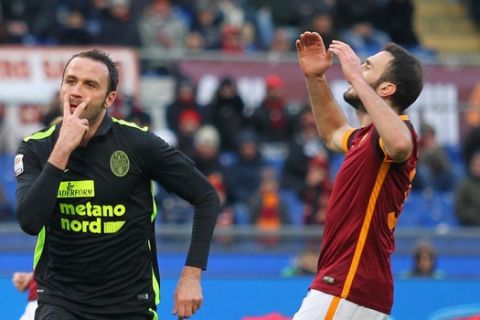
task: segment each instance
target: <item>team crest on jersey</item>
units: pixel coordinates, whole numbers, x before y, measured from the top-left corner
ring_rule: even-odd
[[[124,151],[118,150],[111,155],[110,160],[110,167],[112,171],[113,174],[118,177],[122,177],[126,175],[129,171],[130,163],[129,159],[127,155]]]
[[[18,154],[15,156],[14,163],[14,171],[16,176],[19,176],[24,171],[23,158],[24,155],[22,154]]]

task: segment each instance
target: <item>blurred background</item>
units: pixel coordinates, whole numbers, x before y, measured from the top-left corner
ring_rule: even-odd
[[[205,302],[195,319],[290,319],[300,305],[315,271],[327,200],[343,156],[328,152],[318,137],[309,105],[303,77],[297,64],[294,42],[302,31],[320,32],[327,46],[333,38],[347,41],[363,59],[375,53],[391,40],[398,43],[422,60],[425,72],[425,85],[421,97],[406,111],[419,134],[420,156],[415,180],[396,229],[396,251],[392,258],[395,287],[394,319],[478,319],[480,315],[480,12],[480,0],[236,0],[0,0],[0,290],[2,319],[19,319],[27,301],[27,294],[16,290],[11,281],[13,271],[30,271],[36,238],[20,231],[15,218],[15,186],[13,158],[20,139],[46,126],[59,115],[58,92],[65,63],[72,54],[84,49],[96,47],[109,52],[120,68],[119,98],[111,109],[112,115],[144,125],[192,158],[216,188],[223,202],[208,267],[203,280]],[[172,319],[172,297],[177,278],[185,260],[191,225],[192,209],[189,204],[158,186],[155,194],[160,213],[156,222],[162,297],[159,313],[161,319]],[[327,74],[334,93],[352,124],[356,124],[353,110],[343,102],[342,95],[347,86],[337,63]]]

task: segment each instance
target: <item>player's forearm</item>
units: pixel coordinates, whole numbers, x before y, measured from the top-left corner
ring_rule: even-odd
[[[186,263],[187,266],[195,267],[204,270],[206,269],[211,241],[216,223],[217,217],[220,210],[219,198],[215,190],[211,186],[211,190],[195,202],[195,213],[193,222],[191,242]]]
[[[346,118],[338,105],[334,99],[325,76],[313,77],[306,78],[307,88],[318,131],[320,136],[328,147],[334,150],[337,149],[333,142],[333,136],[335,132],[347,124]]]
[[[31,184],[26,181],[22,181],[17,189],[16,196],[17,200],[16,213],[21,228],[28,234],[35,235],[39,233],[42,228],[49,220],[54,209],[56,203],[58,187],[63,173],[63,171],[47,163],[40,174]]]
[[[412,136],[408,128],[395,111],[383,101],[383,100],[364,80],[360,78],[351,82],[353,87],[358,94],[372,121],[380,137],[382,138],[386,151],[391,158],[397,161],[402,161],[408,158],[412,151],[413,145]]]

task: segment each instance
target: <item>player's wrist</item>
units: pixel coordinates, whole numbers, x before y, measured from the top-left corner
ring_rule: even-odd
[[[190,266],[185,266],[182,271],[182,277],[186,277],[199,280],[201,278],[202,270],[201,268]]]

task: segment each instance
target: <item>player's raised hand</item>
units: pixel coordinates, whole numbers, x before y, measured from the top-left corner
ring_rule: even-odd
[[[90,98],[87,98],[76,106],[72,113],[72,106],[69,99],[68,95],[65,95],[63,99],[63,117],[62,124],[57,142],[62,144],[68,151],[73,151],[80,143],[85,134],[88,130],[89,127],[88,120],[80,117],[90,101]]]
[[[185,266],[174,294],[174,303],[173,314],[178,316],[178,319],[185,319],[191,317],[195,312],[199,310],[203,301],[202,289],[200,283],[201,269],[189,266]]]
[[[360,58],[356,55],[352,48],[347,44],[343,42],[337,40],[333,40],[329,47],[328,51],[336,55],[340,62],[345,79],[350,83],[357,77],[362,77],[362,70]]]
[[[296,45],[298,56],[299,65],[306,77],[313,77],[322,76],[329,69],[332,64],[333,57],[332,53],[326,51],[322,38],[317,32],[303,32],[296,41]]]

